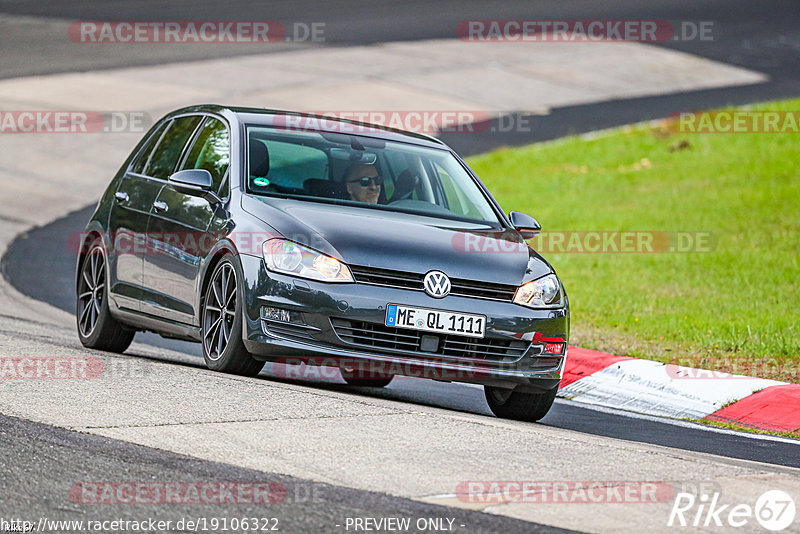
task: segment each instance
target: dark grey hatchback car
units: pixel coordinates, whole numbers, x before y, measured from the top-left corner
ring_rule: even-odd
[[[77,267],[77,329],[82,344],[91,348],[122,353],[130,344],[136,331],[153,331],[167,337],[198,341],[209,369],[252,376],[258,374],[266,361],[290,364],[338,366],[347,383],[383,387],[396,375],[483,384],[489,406],[498,416],[531,421],[541,419],[551,407],[564,368],[569,330],[568,296],[550,265],[524,242],[541,229],[535,219],[515,211],[506,216],[481,181],[450,148],[431,136],[306,114],[207,105],[176,110],[157,122],[132,152],[106,190],[85,230]]]

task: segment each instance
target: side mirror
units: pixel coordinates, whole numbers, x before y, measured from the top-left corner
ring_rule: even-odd
[[[539,234],[541,230],[541,226],[536,219],[526,214],[519,212],[513,211],[509,213],[510,221],[516,230],[519,231],[524,239],[530,239]]]
[[[187,169],[175,173],[170,176],[168,181],[175,190],[181,193],[204,198],[214,205],[222,201],[212,190],[213,184],[213,180],[210,172],[204,169]]]

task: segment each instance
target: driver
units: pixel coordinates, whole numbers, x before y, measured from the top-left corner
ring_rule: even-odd
[[[347,191],[351,200],[373,204],[377,204],[379,199],[383,182],[376,167],[372,164],[360,163],[355,163],[346,170],[344,177]]]

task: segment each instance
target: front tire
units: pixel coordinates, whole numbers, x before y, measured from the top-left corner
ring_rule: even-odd
[[[233,255],[227,253],[215,267],[207,287],[203,303],[201,322],[202,328],[202,351],[207,368],[217,371],[246,376],[255,376],[259,374],[264,365],[263,361],[255,360],[245,348],[242,338],[242,310],[244,298],[239,270]]]
[[[108,305],[106,276],[107,266],[106,257],[101,239],[97,238],[91,243],[80,266],[77,288],[76,319],[78,336],[82,345],[88,348],[118,353],[124,352],[130,345],[135,335],[135,331],[124,326],[111,315]]]
[[[534,422],[540,420],[548,413],[555,399],[558,388],[541,393],[526,393],[490,386],[484,386],[485,396],[491,410],[497,417],[522,421]]]

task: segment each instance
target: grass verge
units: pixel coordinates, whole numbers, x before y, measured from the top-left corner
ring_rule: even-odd
[[[498,150],[468,161],[506,210],[525,211],[538,219],[546,232],[532,243],[554,266],[570,295],[573,344],[620,354],[793,382],[800,379],[800,134],[784,133],[682,133],[668,122],[631,126],[593,137],[572,137],[550,143]],[[615,232],[632,232],[635,251],[637,241],[650,241],[652,252],[614,252],[611,242],[621,245],[620,236],[608,237]],[[799,99],[751,106],[752,110],[800,110]],[[598,233],[601,251],[589,252],[599,244],[591,233]]]
[[[794,432],[777,432],[764,430],[741,425],[741,424],[713,421],[702,419],[697,420],[689,420],[692,422],[715,427],[751,433],[776,436],[796,439],[800,439],[800,433]]]

